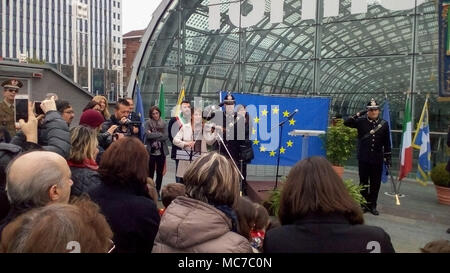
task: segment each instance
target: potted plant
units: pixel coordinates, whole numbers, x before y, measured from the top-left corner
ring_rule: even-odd
[[[267,210],[271,216],[275,216],[278,217],[279,207],[280,209],[280,203],[282,191],[282,185],[276,189],[271,191],[269,198],[262,204]],[[363,186],[354,184],[352,179],[345,179],[343,181],[350,195],[362,208],[367,202],[363,196],[362,197],[361,190],[365,187],[369,186]]]
[[[438,163],[431,171],[431,179],[433,182],[435,186],[439,203],[443,204],[450,205],[450,174],[446,169],[446,163]]]
[[[353,152],[355,148],[356,144],[357,131],[356,129],[345,126],[342,119],[336,119],[334,125],[328,128],[328,131],[324,138],[324,142],[326,151],[327,158],[331,163],[336,172],[342,177],[344,170],[344,163],[349,159]]]

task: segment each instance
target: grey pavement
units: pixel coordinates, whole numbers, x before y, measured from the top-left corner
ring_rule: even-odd
[[[405,179],[400,188],[400,193],[406,195],[400,199],[400,206],[395,204],[395,198],[385,194],[385,192],[392,192],[392,188],[390,183],[382,184],[378,200],[378,209],[381,215],[375,216],[368,213],[364,214],[366,224],[381,227],[390,235],[393,245],[396,251],[402,253],[417,253],[427,243],[436,240],[443,239],[450,240],[450,234],[445,232],[450,226],[450,206],[443,205],[438,203],[434,186],[431,182],[428,186],[423,186],[413,180]],[[248,180],[256,180],[260,181],[269,180],[274,180],[276,171],[276,167],[272,166],[256,166],[250,165],[248,168]],[[163,181],[163,185],[175,182],[175,162],[167,156],[167,173],[164,177]],[[344,179],[352,179],[355,183],[359,183],[358,172],[351,170],[345,170]],[[289,171],[289,167],[280,167],[280,175],[287,175]]]

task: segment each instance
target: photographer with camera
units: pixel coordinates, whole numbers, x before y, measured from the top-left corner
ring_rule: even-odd
[[[140,139],[141,131],[140,121],[140,117],[134,110],[134,102],[132,98],[126,98],[126,99],[130,105],[130,113],[128,117],[129,121],[130,120],[137,125],[133,125],[131,133],[131,135]]]
[[[140,127],[140,122],[135,122],[131,121],[128,117],[130,113],[130,106],[129,102],[125,99],[121,98],[117,102],[115,106],[115,113],[106,121],[102,124],[101,134],[108,133],[113,137],[108,137],[106,141],[102,144],[105,151],[111,144],[111,143],[125,136],[133,136],[133,128],[137,126]]]

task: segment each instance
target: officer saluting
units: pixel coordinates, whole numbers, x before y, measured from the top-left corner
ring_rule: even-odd
[[[23,86],[22,82],[16,79],[11,79],[4,81],[1,85],[4,89],[3,97],[4,97],[3,101],[0,104],[0,127],[6,128],[12,138],[16,134],[14,116],[14,100],[15,96],[19,91],[19,89]]]
[[[374,215],[380,215],[376,209],[377,205],[377,199],[380,187],[382,171],[384,161],[390,168],[391,164],[391,151],[389,131],[389,126],[387,122],[379,117],[380,113],[379,104],[373,99],[367,104],[366,111],[358,112],[356,115],[344,121],[344,125],[358,129],[358,145],[357,150],[359,170],[360,185],[370,185],[369,188],[365,188],[361,193],[368,202],[367,207],[363,208],[365,212],[369,211]]]

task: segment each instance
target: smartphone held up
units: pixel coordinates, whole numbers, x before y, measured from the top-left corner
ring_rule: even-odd
[[[28,103],[29,99],[28,95],[16,95],[14,101],[14,112],[15,122],[19,124],[19,120],[22,119],[26,122],[28,122]]]

